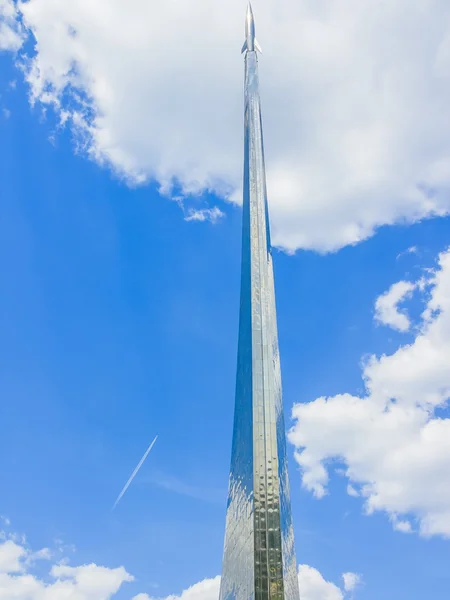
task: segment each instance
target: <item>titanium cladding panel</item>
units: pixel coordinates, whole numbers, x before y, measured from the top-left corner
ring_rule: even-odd
[[[268,214],[258,74],[257,51],[247,51],[245,43],[245,143],[241,294],[235,410],[231,467],[226,522],[225,543],[220,600],[299,600],[287,464],[274,286]]]

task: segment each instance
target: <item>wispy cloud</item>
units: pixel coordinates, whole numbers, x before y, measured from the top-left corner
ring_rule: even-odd
[[[193,483],[184,481],[174,476],[160,473],[154,473],[145,479],[145,481],[161,489],[180,495],[210,503],[222,503],[226,497],[226,490],[213,489],[207,488],[193,484]]]
[[[32,566],[38,561],[49,561],[53,559],[54,554],[49,548],[45,547],[37,551],[29,553],[26,559],[25,564],[28,566]]]
[[[342,577],[344,582],[344,588],[347,593],[353,594],[357,587],[361,586],[363,581],[361,575],[356,573],[350,572],[342,573]]]
[[[419,253],[417,246],[412,246],[399,253],[396,258],[397,260],[404,256],[411,254],[413,254],[418,255]]]
[[[194,221],[203,222],[208,221],[214,224],[224,217],[225,215],[218,207],[214,207],[210,209],[200,209],[202,210],[189,209],[185,218],[186,221]]]

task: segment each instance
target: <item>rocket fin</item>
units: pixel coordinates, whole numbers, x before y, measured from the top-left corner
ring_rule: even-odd
[[[245,41],[241,51],[241,53],[244,53],[247,49],[247,41]]]
[[[255,49],[262,54],[262,50],[258,42],[255,37],[254,43]]]

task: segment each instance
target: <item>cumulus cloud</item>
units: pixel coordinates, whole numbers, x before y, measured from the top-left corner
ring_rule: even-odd
[[[20,572],[23,567],[21,561],[27,554],[26,550],[21,545],[16,544],[13,540],[9,539],[0,544],[0,573],[13,573]]]
[[[344,593],[338,586],[331,582],[325,580],[321,573],[316,569],[307,565],[299,565],[298,574],[300,597],[304,600],[344,600]]]
[[[18,544],[15,540],[21,539],[25,540],[24,536],[8,534],[7,539],[0,541],[0,600],[59,600],[63,598],[67,600],[108,600],[118,592],[123,583],[135,580],[123,567],[111,568],[91,564],[74,567],[61,562],[50,567],[50,581],[44,581],[32,573],[33,563],[39,559],[52,560],[52,553],[46,548],[34,553],[24,542]],[[326,580],[317,569],[304,564],[299,566],[298,577],[302,600],[343,600],[346,592],[353,591],[359,582],[359,577],[351,573],[343,573],[344,586],[343,590],[333,583]],[[220,588],[220,575],[197,583],[184,590],[179,594],[173,594],[161,600],[218,600]],[[131,600],[154,600],[146,592],[134,596]]]
[[[266,51],[260,60],[269,188],[274,242],[290,252],[300,247],[328,251],[366,239],[381,225],[447,214],[450,207],[450,123],[447,112],[450,89],[450,5],[447,0],[342,1],[259,0],[256,14],[258,35]],[[208,191],[239,202],[242,167],[242,74],[243,4],[240,0],[218,1],[165,2],[154,5],[142,0],[125,3],[118,0],[59,2],[52,0],[30,0],[19,4],[23,22],[35,38],[35,52],[24,62],[33,101],[53,106],[62,121],[74,130],[78,148],[100,163],[109,166],[135,184],[155,179],[163,192],[171,196],[173,183],[197,210],[195,195]],[[10,13],[12,1],[0,0]]]
[[[133,577],[122,567],[112,569],[92,564],[73,567],[62,564],[56,564],[51,567],[50,572],[51,582],[44,581],[31,572],[32,564],[39,559],[51,559],[51,553],[47,548],[33,553],[27,546],[17,543],[10,538],[0,543],[0,600],[9,600],[13,598],[17,600],[59,600],[63,597],[67,600],[108,600],[119,590],[123,583],[132,581]]]
[[[417,284],[405,281],[400,281],[392,285],[389,290],[378,298],[375,303],[375,319],[380,323],[388,326],[401,332],[405,332],[409,330],[411,324],[408,316],[405,311],[399,312],[399,304],[403,302],[411,296]]]
[[[24,35],[19,19],[19,14],[13,0],[0,0],[0,50],[6,50],[17,51],[23,43]]]
[[[308,565],[299,565],[298,572],[298,577],[301,600],[344,600],[345,595],[344,591],[353,592],[357,584],[356,579],[352,588],[351,584],[351,576],[360,577],[352,573],[347,573],[343,574],[344,584],[344,590],[341,589],[333,583],[326,580],[318,570]],[[159,600],[215,600],[219,597],[220,585],[220,577],[218,577],[204,580],[183,591],[180,595],[171,595]],[[131,600],[153,600],[148,594],[140,594]]]
[[[437,267],[430,275],[430,296],[423,314],[419,331],[413,343],[402,347],[392,354],[379,357],[372,356],[367,362],[363,371],[366,393],[363,397],[343,394],[328,398],[322,397],[310,403],[294,405],[293,413],[296,422],[289,435],[289,440],[296,446],[295,456],[302,470],[302,484],[319,498],[326,494],[331,462],[344,463],[346,476],[351,484],[350,493],[356,489],[364,501],[365,512],[384,511],[390,516],[394,529],[407,533],[413,530],[412,521],[423,536],[440,535],[450,538],[450,420],[446,412],[450,392],[450,249],[440,254]]]
[[[172,595],[168,596],[163,600],[216,600],[219,598],[220,582],[220,576],[216,576],[215,578],[206,579],[200,582],[195,584],[183,591],[178,595]],[[152,600],[150,596],[146,594],[140,594],[131,600]]]

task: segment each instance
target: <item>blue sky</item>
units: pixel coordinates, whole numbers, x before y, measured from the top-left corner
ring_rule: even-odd
[[[35,577],[47,582],[50,566],[67,557],[73,567],[93,563],[113,569],[123,565],[136,581],[124,583],[114,598],[130,599],[139,594],[162,598],[220,574],[232,429],[238,320],[241,208],[232,199],[235,176],[231,166],[228,180],[221,171],[210,186],[207,175],[198,175],[198,195],[189,196],[184,164],[175,169],[176,157],[167,160],[167,172],[179,178],[178,189],[160,195],[166,166],[153,173],[135,152],[137,170],[157,177],[141,185],[128,160],[88,154],[94,147],[75,147],[73,113],[65,126],[58,126],[62,108],[43,110],[45,99],[30,107],[30,85],[15,64],[18,55],[7,51],[0,55],[0,154],[1,178],[0,261],[0,413],[1,531],[28,553],[49,547],[52,559],[28,567]],[[434,291],[446,287],[432,278],[447,268],[437,264],[449,247],[450,218],[445,216],[446,182],[429,196],[442,202],[432,210],[445,215],[429,219],[428,208],[402,208],[402,203],[384,217],[356,213],[361,243],[338,232],[332,242],[324,242],[320,230],[320,214],[311,221],[311,232],[295,232],[285,220],[286,208],[274,202],[276,240],[291,252],[275,251],[275,272],[286,420],[306,443],[293,441],[300,453],[305,446],[331,473],[325,497],[318,499],[302,478],[302,472],[289,443],[292,502],[298,562],[320,571],[324,581],[322,596],[305,594],[305,600],[350,598],[373,599],[447,598],[449,582],[450,536],[445,515],[429,536],[424,524],[435,509],[423,499],[449,494],[435,483],[450,473],[430,457],[437,479],[414,479],[417,498],[409,504],[401,497],[383,496],[383,466],[356,465],[355,456],[338,441],[322,449],[320,438],[334,435],[325,408],[322,423],[302,413],[312,430],[305,433],[291,415],[294,403],[316,406],[317,398],[349,394],[358,399],[366,396],[361,373],[368,356],[391,356],[421,336],[421,315]],[[424,276],[429,282],[406,302],[412,325],[403,333],[375,320],[375,301],[397,281],[418,282]],[[400,378],[419,388],[435,376],[442,397],[427,414],[447,425],[447,382],[434,373],[415,382],[410,367]],[[153,437],[158,434],[157,444],[115,511],[111,512],[114,500]],[[360,585],[344,591],[343,572],[360,574]],[[383,497],[372,515],[365,514],[365,501],[374,496]],[[336,208],[336,228],[344,231],[351,219]],[[395,530],[396,519],[413,524],[411,534]],[[435,451],[450,459],[449,449],[436,438]],[[367,482],[380,483],[375,494],[360,491]],[[360,204],[377,204],[377,197],[360,196]],[[207,211],[214,207],[223,214],[215,223]],[[357,486],[360,497],[348,495],[347,483]],[[268,98],[268,122],[276,117]],[[184,206],[166,196],[185,196]],[[9,577],[19,577],[26,567],[14,569]],[[409,482],[397,481],[408,497]],[[262,65],[263,89],[270,86]],[[353,475],[339,473],[339,469],[354,468]],[[445,313],[446,304],[441,299],[437,312]],[[268,152],[274,163],[284,157]],[[323,216],[324,228],[330,227],[328,214]],[[157,140],[149,153],[157,157]],[[14,535],[26,533],[26,544]],[[317,202],[327,202],[327,191]]]

